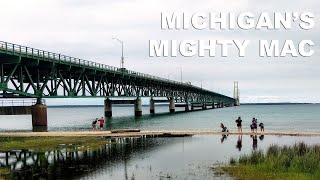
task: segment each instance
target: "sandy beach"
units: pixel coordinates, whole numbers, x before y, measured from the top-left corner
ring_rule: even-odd
[[[152,135],[156,136],[163,135],[200,135],[215,135],[219,134],[240,135],[238,134],[247,135],[265,135],[288,136],[320,136],[320,132],[301,132],[279,131],[270,131],[253,133],[250,131],[243,131],[241,134],[236,131],[231,131],[226,133],[219,131],[194,130],[159,130],[157,131],[147,131],[133,132],[115,133],[111,133],[111,131],[79,131],[57,132],[1,132],[0,135],[2,137],[40,137],[52,136],[50,137],[59,136],[93,136],[116,137],[133,137],[149,135],[152,136]]]

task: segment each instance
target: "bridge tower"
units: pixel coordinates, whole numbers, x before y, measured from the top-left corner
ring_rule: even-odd
[[[237,106],[241,105],[240,104],[240,91],[239,90],[238,81],[234,81],[234,99],[236,100],[234,105]]]

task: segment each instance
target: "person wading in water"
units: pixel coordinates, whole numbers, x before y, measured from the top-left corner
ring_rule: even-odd
[[[100,129],[103,129],[104,125],[104,121],[105,121],[103,117],[102,116],[99,120],[100,124]]]

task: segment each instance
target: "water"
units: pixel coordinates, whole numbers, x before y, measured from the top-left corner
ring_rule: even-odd
[[[59,150],[42,153],[31,150],[20,150],[8,152],[0,152],[0,167],[7,167],[11,169],[10,176],[19,179],[23,177],[27,179],[37,179],[41,177],[45,179],[167,179],[166,177],[173,179],[200,179],[231,178],[225,175],[216,174],[212,167],[226,163],[232,157],[238,157],[242,154],[249,153],[254,149],[265,149],[272,144],[285,144],[289,145],[302,141],[308,144],[315,144],[320,142],[320,137],[261,136],[242,136],[232,135],[228,136],[216,135],[176,138],[135,138],[113,139],[117,144],[109,144],[96,149],[80,150],[75,147],[67,147],[61,146]],[[253,117],[264,123],[266,131],[271,130],[302,132],[319,132],[320,122],[320,105],[308,105],[254,105],[190,112],[182,112],[183,108],[177,108],[177,112],[173,114],[168,113],[168,106],[156,106],[156,115],[150,115],[148,107],[143,107],[143,117],[133,117],[133,107],[113,107],[113,113],[114,117],[106,121],[106,129],[133,128],[144,130],[220,130],[219,126],[222,121],[231,131],[236,129],[235,119],[240,115],[244,121],[243,128],[248,129]],[[104,116],[103,107],[52,108],[48,107],[48,131],[55,131],[90,130],[94,118]],[[0,131],[32,131],[31,115],[21,115],[19,116],[0,116]],[[106,138],[106,142],[111,140]]]
[[[183,108],[176,108],[177,112],[173,114],[170,114],[167,106],[156,106],[156,115],[149,114],[149,108],[146,106],[143,107],[143,117],[134,117],[133,107],[113,107],[113,118],[106,120],[106,129],[133,128],[137,128],[143,130],[220,130],[219,126],[222,121],[230,130],[235,130],[236,126],[235,119],[240,115],[243,120],[243,128],[248,130],[252,118],[256,117],[259,122],[264,122],[266,131],[271,130],[305,132],[319,132],[320,122],[320,105],[314,104],[308,104],[304,105],[244,105],[242,106],[191,112],[183,112]],[[96,107],[54,108],[48,107],[48,131],[90,130],[92,122],[94,118],[104,116],[103,107]],[[0,131],[32,131],[31,115],[20,115],[18,116],[0,116]]]
[[[205,136],[200,136],[173,138],[135,138],[113,139],[106,139],[106,142],[113,142],[113,144],[108,144],[99,148],[90,150],[83,148],[80,150],[75,146],[62,146],[57,150],[45,152],[35,152],[31,150],[23,150],[7,152],[0,152],[0,167],[9,167],[12,172],[8,175],[15,179],[37,179],[41,178],[48,179],[108,179],[116,180],[131,179],[147,180],[152,179],[165,179],[169,176],[173,179],[209,179],[222,178],[231,179],[226,175],[217,174],[212,168],[225,163],[232,157],[238,157],[242,154],[249,153],[254,149],[261,149],[265,150],[270,144],[289,145],[303,141],[308,144],[314,144],[320,142],[320,137],[306,137],[274,136],[257,137],[257,141],[253,141],[252,137],[248,135],[242,137],[242,147],[240,150],[238,141],[241,136],[231,135],[225,138],[219,135],[207,135]]]

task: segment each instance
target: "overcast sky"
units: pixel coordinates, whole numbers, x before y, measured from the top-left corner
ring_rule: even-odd
[[[199,1],[187,0],[120,0],[116,1],[106,0],[49,0],[45,1],[35,0],[23,1],[13,0],[7,1],[1,0],[0,13],[1,19],[0,40],[20,44],[102,63],[118,67],[120,63],[121,46],[111,38],[116,37],[125,42],[125,67],[132,70],[176,80],[180,80],[180,69],[182,68],[184,81],[189,81],[198,86],[202,83],[204,88],[232,96],[233,86],[233,81],[239,81],[241,96],[241,102],[320,102],[320,85],[319,81],[320,73],[319,45],[320,41],[319,14],[320,1],[314,0],[268,0],[203,0]],[[263,12],[314,12],[316,24],[312,30],[305,31],[295,27],[289,31],[228,30],[224,31],[206,30],[199,31],[195,30],[161,30],[160,12],[184,12],[192,14],[196,12],[237,12],[251,11],[257,14]],[[252,41],[248,48],[246,57],[240,58],[234,55],[225,58],[217,57],[200,57],[185,58],[181,57],[169,58],[149,58],[149,39],[176,39],[183,40],[190,39],[197,40],[202,39],[206,40],[225,39],[247,39]],[[259,58],[258,53],[258,45],[253,43],[260,39],[290,39],[298,41],[305,39],[314,40],[316,53],[311,58]],[[98,100],[89,100],[90,104]]]

